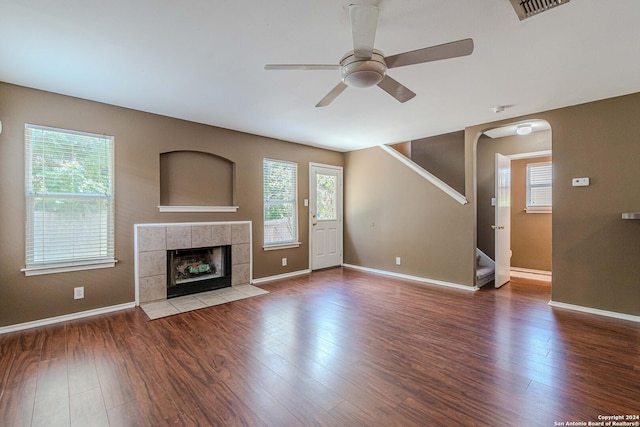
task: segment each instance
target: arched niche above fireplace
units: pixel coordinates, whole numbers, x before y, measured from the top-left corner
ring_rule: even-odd
[[[235,163],[227,159],[211,153],[197,151],[182,150],[160,153],[160,204],[159,208],[161,212],[234,212],[238,210],[235,204]]]

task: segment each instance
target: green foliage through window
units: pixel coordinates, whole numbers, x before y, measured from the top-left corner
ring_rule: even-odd
[[[316,188],[317,220],[333,220],[337,219],[337,214],[336,210],[337,202],[337,175],[327,175],[318,173],[316,176]]]
[[[25,129],[25,139],[27,222],[26,267],[52,266],[58,264],[70,264],[112,260],[114,256],[113,233],[113,137],[51,128],[26,124]]]

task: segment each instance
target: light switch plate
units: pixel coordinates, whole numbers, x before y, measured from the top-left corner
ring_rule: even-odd
[[[581,186],[589,186],[589,179],[588,177],[584,177],[582,178],[573,178],[572,181],[572,186],[576,187]]]

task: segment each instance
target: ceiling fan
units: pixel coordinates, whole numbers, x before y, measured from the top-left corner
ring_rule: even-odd
[[[352,30],[354,50],[349,52],[340,60],[339,64],[269,64],[265,66],[265,70],[341,70],[341,80],[315,107],[322,107],[327,106],[348,87],[365,88],[376,85],[403,104],[417,95],[387,74],[387,69],[469,55],[473,52],[474,44],[472,39],[465,39],[385,57],[381,52],[373,48],[379,12],[377,7],[370,5],[357,5],[353,4],[348,6]]]

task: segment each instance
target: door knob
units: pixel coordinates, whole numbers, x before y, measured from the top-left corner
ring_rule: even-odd
[[[505,226],[499,226],[491,225],[491,228],[495,230],[496,229],[500,230],[505,228],[503,227]]]

